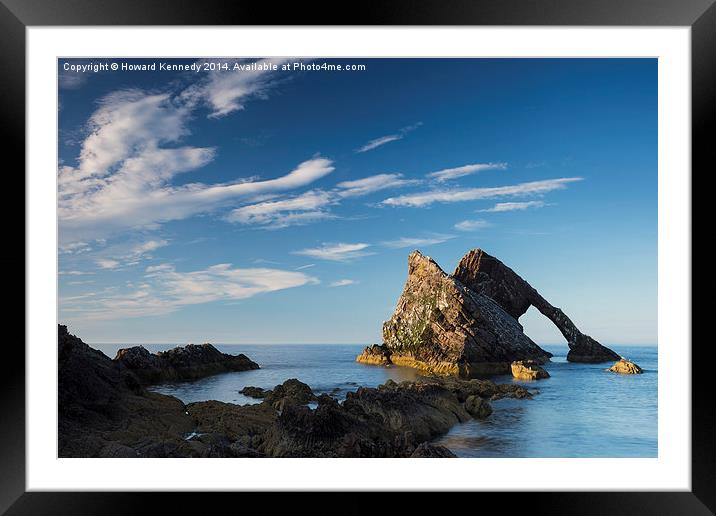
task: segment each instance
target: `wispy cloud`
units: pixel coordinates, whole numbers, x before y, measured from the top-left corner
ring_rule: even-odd
[[[443,243],[451,239],[455,238],[454,235],[445,235],[440,234],[429,237],[419,238],[402,237],[395,240],[387,241],[380,243],[386,247],[395,249],[404,248],[410,248],[425,247]]]
[[[375,254],[366,250],[371,244],[363,243],[339,243],[333,244],[325,243],[321,246],[316,248],[309,248],[293,252],[293,254],[302,255],[324,260],[344,262],[351,261],[368,255]]]
[[[360,153],[366,152],[372,150],[388,143],[402,139],[410,132],[416,129],[422,125],[422,121],[415,124],[404,127],[396,133],[383,136],[374,139],[354,151]]]
[[[481,212],[496,212],[519,211],[523,211],[532,208],[539,208],[549,205],[542,201],[527,201],[523,202],[511,202],[497,203],[491,208],[479,210],[477,211]]]
[[[375,175],[360,179],[341,182],[336,185],[338,189],[337,195],[341,197],[349,197],[366,195],[378,191],[390,188],[400,188],[420,184],[420,180],[411,180],[403,179],[403,175],[398,173],[388,173]]]
[[[73,242],[68,244],[59,246],[59,253],[62,254],[74,254],[74,255],[86,253],[92,251],[92,247],[88,243],[84,242]]]
[[[434,172],[428,173],[427,177],[433,178],[440,182],[451,180],[473,174],[488,170],[503,170],[507,168],[507,163],[479,163],[477,164],[470,164],[454,168],[449,168]]]
[[[326,211],[326,207],[333,202],[333,195],[327,192],[317,190],[307,192],[300,195],[281,200],[267,201],[238,208],[231,211],[225,219],[231,222],[252,225],[259,225],[274,228],[281,228],[293,225],[300,225],[320,220],[335,217]]]
[[[492,224],[486,220],[479,219],[475,220],[465,220],[454,225],[455,229],[466,232],[477,231],[491,226]]]
[[[488,199],[509,196],[517,196],[540,195],[556,190],[564,189],[570,183],[583,180],[579,177],[571,177],[528,182],[508,186],[445,190],[436,190],[385,199],[381,204],[391,206],[400,206],[421,207],[430,205],[434,203],[448,203]]]
[[[303,270],[315,267],[316,264],[305,264],[307,265],[300,266],[295,268],[295,270]]]
[[[100,99],[98,106],[87,122],[85,137],[75,165],[60,165],[58,176],[58,212],[61,230],[62,245],[108,235],[129,229],[158,227],[161,223],[215,210],[238,198],[285,191],[305,186],[333,171],[332,161],[317,156],[300,164],[292,172],[274,179],[257,180],[255,176],[237,174],[233,181],[217,184],[190,183],[175,187],[172,182],[177,175],[202,168],[214,159],[217,150],[211,147],[179,146],[180,141],[190,134],[188,125],[200,106],[209,105],[215,118],[243,108],[248,99],[265,96],[267,88],[272,84],[272,72],[260,67],[237,71],[215,73],[182,91],[149,92],[137,89],[115,91]],[[259,65],[274,63],[273,59],[259,61]]]
[[[330,287],[341,287],[346,286],[353,285],[357,283],[355,280],[349,279],[340,279],[342,280],[335,281],[331,283],[330,282]]]
[[[90,135],[84,140],[77,167],[64,166],[60,169],[58,206],[62,237],[69,242],[81,240],[83,236],[97,237],[132,228],[150,228],[167,221],[180,219],[216,209],[232,199],[295,189],[309,184],[335,170],[331,160],[319,157],[305,161],[287,174],[274,179],[259,181],[254,178],[240,179],[232,183],[205,185],[198,182],[175,187],[171,183],[175,175],[202,167],[214,158],[215,149],[190,147],[162,148],[165,144],[175,142],[188,133],[186,123],[191,110],[185,106],[177,106],[175,100],[168,95],[150,95],[136,91],[114,93],[104,99],[90,121]]]
[[[339,206],[345,199],[367,195],[374,192],[394,188],[400,188],[422,183],[418,180],[407,180],[402,178],[402,174],[379,174],[355,180],[340,182],[333,188],[327,191],[323,190],[312,190],[299,195],[289,196],[278,199],[274,197],[268,200],[240,207],[231,211],[224,219],[230,222],[269,229],[277,229],[299,225],[303,225],[323,220],[339,218],[336,214],[332,213],[331,208]]]
[[[97,266],[102,269],[107,269],[111,270],[119,268],[121,266],[121,262],[111,259],[97,259],[96,262]]]
[[[171,263],[147,267],[144,281],[123,292],[108,292],[92,293],[91,303],[86,301],[88,294],[62,299],[62,307],[84,320],[99,319],[112,319],[128,317],[151,316],[171,313],[184,306],[200,304],[216,301],[245,299],[261,294],[313,284],[319,283],[318,279],[300,272],[266,268],[234,268],[229,264],[216,264],[205,269],[186,272],[177,271]]]
[[[292,60],[288,58],[266,58],[257,61],[240,63],[242,70],[233,70],[233,62],[230,70],[219,70],[209,73],[208,78],[204,81],[186,90],[183,95],[188,98],[199,98],[205,100],[209,105],[211,109],[210,117],[217,118],[225,116],[235,111],[244,109],[247,101],[253,98],[266,98],[269,90],[276,81],[277,70],[273,68],[280,69],[282,65]]]

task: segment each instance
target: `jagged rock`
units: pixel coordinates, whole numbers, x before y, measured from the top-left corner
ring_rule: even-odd
[[[390,353],[390,359],[394,364],[414,367],[428,373],[462,376],[466,377],[489,373],[505,373],[509,371],[509,365],[513,360],[530,359],[544,362],[552,355],[540,348],[523,333],[521,325],[499,305],[487,296],[470,290],[454,277],[448,275],[431,259],[416,251],[409,255],[408,278],[393,315],[383,326],[383,340]],[[367,350],[357,358],[360,362],[365,354],[375,355],[373,351]]]
[[[181,450],[184,435],[192,430],[193,422],[185,412],[183,403],[176,398],[146,391],[131,371],[110,359],[102,353],[89,347],[80,339],[69,333],[65,325],[58,326],[58,456],[63,457],[107,457],[146,456],[141,451],[152,448],[150,443],[164,442],[167,446],[160,450],[155,447],[153,456],[167,456],[173,452],[185,454],[186,450]]]
[[[412,454],[410,458],[456,458],[456,455],[447,448],[440,445],[435,445],[428,443],[421,443]]]
[[[465,401],[465,410],[477,419],[484,419],[492,413],[492,408],[488,401],[481,397],[476,395],[469,395]]]
[[[231,355],[220,352],[212,345],[207,343],[202,345],[191,344],[155,354],[151,353],[142,346],[120,349],[117,353],[114,360],[132,371],[143,383],[148,384],[166,381],[191,380],[224,372],[258,369],[258,365],[243,354]]]
[[[511,364],[511,371],[514,378],[522,380],[535,380],[549,377],[550,375],[540,365],[533,361],[516,361]]]
[[[643,370],[635,363],[622,358],[607,370],[621,374],[642,374]]]
[[[391,357],[391,352],[386,345],[373,345],[365,348],[361,354],[356,359],[357,362],[374,365],[388,365],[392,364]]]
[[[92,349],[60,326],[59,341],[59,456],[64,457],[370,457],[450,456],[448,450],[425,443],[445,433],[456,423],[467,421],[471,416],[467,408],[478,415],[490,404],[485,400],[508,396],[520,398],[531,396],[524,388],[514,385],[499,385],[487,380],[462,380],[458,378],[422,378],[416,381],[397,383],[391,380],[376,388],[361,388],[348,393],[342,405],[329,395],[315,396],[309,386],[295,379],[288,380],[270,391],[261,403],[241,406],[217,401],[206,401],[185,405],[176,398],[147,391],[128,367]],[[309,401],[318,401],[318,407],[313,411],[304,404]]]
[[[264,399],[266,403],[270,404],[279,409],[283,408],[286,403],[299,404],[305,404],[316,400],[317,398],[308,385],[294,378],[287,380],[282,384],[275,386],[273,390],[268,391]]]
[[[303,405],[287,404],[275,423],[268,429],[259,448],[265,455],[276,457],[409,457],[417,445],[444,433],[457,422],[465,421],[471,418],[453,392],[437,383],[405,382],[388,382],[380,388],[359,388],[355,393],[348,393],[345,402],[341,405],[328,395],[318,397],[318,406],[314,411]]]
[[[603,362],[618,359],[619,355],[578,330],[578,329],[562,310],[553,306],[538,293],[531,285],[498,259],[479,249],[473,249],[462,258],[452,275],[470,290],[490,297],[515,319],[521,317],[532,305],[555,324],[566,340],[570,350],[566,359],[573,362]]]

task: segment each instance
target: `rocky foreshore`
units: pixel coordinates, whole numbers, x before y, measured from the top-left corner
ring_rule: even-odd
[[[552,355],[538,346],[525,334],[518,320],[532,305],[552,321],[566,339],[570,349],[567,359],[574,362],[602,362],[618,359],[619,355],[578,330],[562,310],[551,305],[532,286],[499,260],[479,249],[473,249],[463,257],[452,275],[445,273],[435,261],[415,250],[408,256],[408,277],[392,317],[383,324],[383,345],[368,346],[357,358],[358,362],[375,365],[401,365],[415,368],[429,374],[448,375],[464,377],[509,373],[513,362],[520,361],[543,365]]]
[[[124,360],[112,360],[68,332],[66,326],[60,326],[58,339],[59,355],[59,457],[454,457],[447,448],[430,444],[432,439],[445,433],[456,423],[489,416],[492,408],[489,401],[505,397],[526,398],[532,397],[525,388],[512,384],[499,385],[487,380],[429,377],[398,383],[390,380],[377,388],[359,388],[340,403],[330,395],[315,395],[309,386],[293,378],[269,391],[252,387],[244,389],[263,400],[258,404],[244,406],[216,401],[205,401],[186,405],[174,397],[151,392],[144,387],[150,375],[141,380],[136,373],[146,368],[130,368]],[[310,402],[318,404],[314,410],[306,405]]]
[[[115,356],[114,360],[133,372],[142,383],[149,384],[170,381],[192,380],[224,372],[252,370],[260,366],[243,354],[231,355],[220,352],[212,345],[207,343],[200,345],[190,344],[154,354],[150,352],[142,346],[120,349]]]

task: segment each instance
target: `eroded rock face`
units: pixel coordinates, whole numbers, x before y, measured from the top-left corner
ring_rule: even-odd
[[[383,326],[383,339],[392,363],[414,367],[430,373],[462,376],[466,377],[487,373],[505,373],[509,371],[509,365],[513,360],[530,359],[544,362],[552,355],[542,349],[525,335],[520,324],[502,307],[488,296],[465,287],[461,281],[447,274],[431,259],[416,251],[409,255],[408,279],[393,315]]]
[[[546,378],[550,376],[540,365],[533,361],[516,361],[511,364],[511,371],[514,378],[522,380],[534,380]]]
[[[589,336],[582,333],[562,310],[553,306],[536,291],[531,285],[498,259],[479,249],[473,249],[463,257],[453,273],[454,277],[471,290],[490,297],[515,319],[521,317],[532,305],[555,324],[566,340],[570,348],[567,360],[574,362],[587,362],[594,363],[614,360],[619,358],[618,354],[600,344]]]
[[[142,346],[120,349],[113,361],[120,363],[133,372],[145,384],[159,383],[164,381],[191,380],[224,372],[258,369],[258,365],[243,354],[231,355],[220,352],[212,345],[207,343],[202,345],[191,344],[155,354],[151,353]]]
[[[622,358],[607,370],[621,374],[642,374],[643,370],[635,363],[623,358]]]

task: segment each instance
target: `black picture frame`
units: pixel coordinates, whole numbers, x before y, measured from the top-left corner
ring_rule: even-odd
[[[25,167],[25,29],[32,26],[133,25],[387,25],[680,26],[691,26],[692,120],[692,182],[697,170],[710,176],[716,159],[716,146],[711,139],[716,125],[716,7],[713,0],[457,0],[388,1],[287,3],[281,4],[215,0],[0,0],[0,123],[5,158],[16,157],[14,193],[24,191],[22,176],[16,172]],[[713,514],[716,510],[716,459],[713,430],[715,409],[710,382],[712,364],[711,339],[699,342],[695,338],[691,344],[692,374],[692,492],[489,493],[469,494],[477,508],[489,502],[530,509],[533,514]],[[4,342],[1,361],[5,364],[0,379],[2,422],[0,445],[0,511],[9,514],[126,514],[141,512],[158,502],[164,511],[189,512],[206,508],[206,496],[192,496],[176,493],[133,493],[25,492],[25,366],[24,333],[18,319],[5,320],[18,334]],[[322,506],[340,508],[340,512],[373,512],[378,502],[371,496],[352,496],[352,501],[333,501],[332,495],[325,495]],[[210,494],[212,507],[237,507],[263,503],[256,494],[228,494]],[[25,248],[18,245],[13,252],[0,255],[6,271],[25,269]],[[419,509],[424,503],[422,494],[413,494],[401,502],[403,511]],[[3,207],[7,221],[17,220],[17,208],[6,202]],[[304,494],[296,494],[293,503],[308,503]],[[285,497],[271,495],[271,507]],[[25,308],[14,296],[13,305]],[[24,238],[17,224],[18,241]]]

